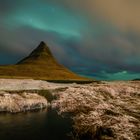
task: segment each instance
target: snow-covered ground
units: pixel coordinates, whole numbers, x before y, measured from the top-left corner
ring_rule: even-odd
[[[46,98],[34,93],[26,92],[26,89],[27,90],[39,90],[49,88],[49,86],[47,82],[39,80],[25,79],[26,80],[14,79],[0,79],[0,112],[9,112],[13,113],[26,111],[31,110],[46,108],[48,104]],[[8,92],[10,91],[14,91],[12,94]],[[25,91],[25,92],[19,92],[23,90]],[[17,90],[18,92],[18,93],[16,92]]]
[[[76,134],[75,136],[79,137],[83,135],[88,135],[91,140],[97,139],[106,140],[104,139],[113,140],[136,140],[140,139],[140,82],[104,82],[104,84],[92,84],[81,86],[74,87],[70,87],[64,91],[56,93],[57,99],[52,103],[52,107],[58,109],[60,114],[67,113],[73,114],[72,117],[74,121],[74,127]]]
[[[35,90],[49,90],[54,89],[61,88],[66,86],[66,84],[59,84],[49,83],[45,81],[28,79],[0,79],[0,112],[9,112],[13,113],[26,111],[31,110],[46,108],[48,104],[48,102],[46,98],[39,95],[35,93]],[[74,84],[67,84],[67,86],[71,86]]]
[[[37,95],[39,94],[31,93],[27,93],[25,92],[21,94],[15,94],[17,93],[12,94],[6,93],[8,92],[2,92],[1,90],[0,95],[0,112],[9,112],[13,113],[29,111],[33,110],[46,108],[48,104],[46,99],[44,97]]]
[[[57,88],[62,87],[73,85],[74,84],[58,84],[50,83],[46,81],[39,80],[27,79],[0,79],[0,90],[8,90],[8,91],[12,90],[16,91],[14,90],[36,90],[49,89],[53,89]]]

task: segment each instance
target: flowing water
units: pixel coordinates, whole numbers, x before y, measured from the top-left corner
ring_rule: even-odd
[[[72,121],[68,118],[63,118],[57,114],[55,110],[47,109],[49,110],[45,110],[37,112],[32,112],[16,114],[12,115],[13,114],[0,114],[0,140],[43,140],[69,140],[70,138],[68,135],[72,129]]]

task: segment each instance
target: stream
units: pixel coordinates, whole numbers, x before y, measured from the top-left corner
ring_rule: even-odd
[[[72,130],[72,120],[69,118],[64,118],[58,115],[56,111],[57,110],[51,110],[53,109],[49,108],[46,110],[38,111],[34,112],[30,112],[15,114],[1,113],[0,116],[0,140],[68,140],[72,139],[68,135]]]

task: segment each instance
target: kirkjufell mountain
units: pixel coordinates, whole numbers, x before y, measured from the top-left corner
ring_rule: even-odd
[[[18,64],[30,64],[43,65],[47,65],[48,67],[54,65],[58,65],[60,66],[56,61],[51,52],[48,46],[42,41],[37,48],[30,53],[31,54],[17,63]]]
[[[84,80],[87,78],[84,78],[72,72],[57,62],[57,61],[53,56],[48,46],[42,41],[36,49],[31,52],[29,56],[26,57],[14,65],[0,66],[0,77],[5,78],[31,78],[36,79],[53,80]]]

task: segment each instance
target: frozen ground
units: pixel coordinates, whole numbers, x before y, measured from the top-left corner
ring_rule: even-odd
[[[40,80],[26,79],[0,79],[0,90],[15,90],[13,91],[18,90],[36,90],[49,89],[53,89],[61,87],[70,86],[74,84],[59,84],[49,83],[45,81]]]
[[[40,109],[46,108],[48,104],[47,105],[47,100],[43,97],[38,95],[38,94],[29,93],[23,92],[25,93],[17,94],[18,93],[11,94],[7,92],[2,92],[1,90],[0,95],[0,112],[9,112],[13,113],[22,112]]]
[[[48,104],[47,100],[46,98],[39,95],[34,91],[36,91],[56,89],[61,87],[61,88],[66,86],[65,84],[57,84],[49,83],[45,81],[28,79],[0,79],[0,112],[9,112],[13,113],[22,112],[26,111],[39,109],[46,108]],[[67,84],[67,86],[72,86],[74,84]],[[45,96],[46,92],[44,93],[43,91],[43,95]],[[42,93],[41,94],[42,96]]]
[[[0,92],[3,92],[5,90],[36,90],[34,89],[41,90],[51,90],[51,92],[55,97],[51,104],[52,108],[57,109],[59,114],[62,115],[69,113],[72,118],[74,122],[73,129],[74,127],[74,132],[72,133],[73,139],[96,140],[140,140],[140,82],[132,81],[122,82],[124,81],[116,82],[108,82],[94,83],[82,85],[74,84],[56,84],[38,80],[20,80],[0,79]],[[27,98],[25,93],[25,95],[16,95],[21,97],[16,98],[17,103],[22,98]],[[0,95],[0,107],[6,100],[2,100],[4,95]],[[15,95],[11,95],[7,94],[6,97],[14,98]],[[27,96],[31,95],[30,96],[31,101],[33,98],[32,94],[27,93]],[[25,103],[26,102],[21,102],[20,106]],[[41,98],[39,95],[38,102]],[[13,102],[15,102],[14,100],[12,99]],[[42,101],[44,102],[44,98]]]
[[[85,139],[94,140],[98,139],[105,140],[140,140],[140,82],[105,82],[101,84],[92,84],[81,86],[74,87],[70,87],[64,91],[56,93],[57,99],[52,103],[53,108],[57,108],[60,114],[68,113],[72,114],[72,118],[74,121],[74,126],[75,134],[73,134],[74,139]]]

